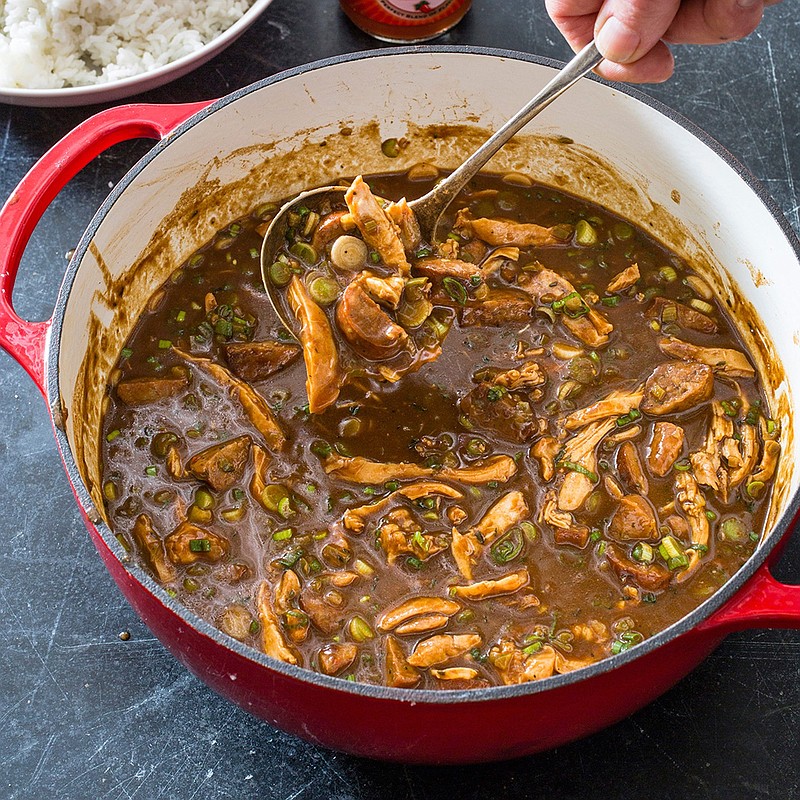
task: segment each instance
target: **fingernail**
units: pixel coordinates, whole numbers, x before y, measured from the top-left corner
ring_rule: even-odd
[[[763,0],[738,0],[738,4],[741,8],[749,10],[761,4]]]
[[[640,43],[640,36],[617,18],[612,16],[605,21],[595,36],[595,43],[598,49],[607,60],[618,63],[625,63],[632,59]]]

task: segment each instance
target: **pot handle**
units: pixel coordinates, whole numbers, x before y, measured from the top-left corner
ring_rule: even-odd
[[[25,369],[43,394],[45,390],[44,358],[46,341],[52,320],[30,322],[19,317],[14,310],[12,300],[13,287],[23,253],[32,233],[49,204],[74,175],[98,155],[117,143],[134,138],[148,138],[163,139],[181,123],[213,101],[175,105],[136,104],[110,108],[87,119],[58,142],[34,164],[0,210],[0,345]]]
[[[697,629],[729,633],[743,629],[772,627],[790,629],[800,629],[800,586],[792,586],[781,583],[774,578],[769,569],[769,563],[764,563],[734,597],[700,625]]]

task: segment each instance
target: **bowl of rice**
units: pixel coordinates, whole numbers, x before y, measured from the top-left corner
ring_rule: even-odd
[[[271,0],[60,0],[0,0],[0,102],[32,106],[70,106],[112,101],[154,88],[186,74],[219,53],[239,37],[269,5]]]

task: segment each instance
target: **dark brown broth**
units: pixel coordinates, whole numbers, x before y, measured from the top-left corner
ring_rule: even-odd
[[[548,226],[589,218],[600,233],[601,246],[527,248],[519,264],[535,260],[570,279],[578,291],[602,293],[611,278],[635,260],[643,273],[636,289],[648,299],[624,293],[617,307],[597,305],[615,327],[610,344],[597,350],[601,374],[576,396],[560,401],[556,392],[568,376],[568,362],[549,354],[554,341],[577,344],[567,331],[538,313],[527,323],[500,328],[451,326],[440,358],[391,385],[364,377],[346,384],[337,403],[320,415],[307,414],[302,358],[256,387],[277,415],[289,443],[270,465],[270,482],[290,487],[295,512],[288,520],[265,510],[249,494],[252,462],[235,488],[214,496],[213,522],[203,526],[230,541],[228,557],[214,564],[199,556],[195,564],[179,567],[167,589],[192,610],[215,625],[231,604],[246,609],[253,622],[243,640],[258,649],[261,639],[254,593],[264,578],[273,586],[289,563],[305,586],[338,593],[340,625],[328,636],[312,626],[305,641],[293,644],[304,667],[318,669],[317,653],[327,642],[353,642],[352,618],[360,617],[375,636],[357,642],[358,657],[341,675],[361,682],[384,683],[384,635],[376,630],[375,615],[402,600],[418,595],[448,597],[449,586],[463,582],[446,549],[426,560],[403,556],[388,566],[371,523],[362,534],[348,536],[353,555],[343,568],[322,553],[345,510],[383,497],[396,486],[361,486],[327,477],[311,444],[325,442],[344,455],[364,456],[377,461],[464,465],[477,459],[466,450],[476,438],[486,443],[480,458],[505,453],[517,459],[518,473],[506,483],[463,488],[468,520],[460,529],[473,525],[500,496],[515,488],[524,493],[538,534],[512,563],[497,564],[487,546],[474,570],[476,582],[526,566],[532,603],[521,608],[516,594],[477,601],[459,601],[462,608],[439,633],[479,633],[481,645],[441,666],[464,666],[477,670],[478,679],[465,685],[503,682],[486,656],[491,646],[505,636],[532,654],[549,642],[569,658],[590,661],[631,646],[682,617],[726,581],[752,553],[764,520],[768,491],[757,501],[736,492],[727,506],[706,491],[711,528],[710,550],[696,576],[661,592],[641,592],[633,603],[605,559],[607,525],[616,503],[597,485],[594,513],[575,512],[594,531],[586,548],[555,544],[551,530],[536,519],[546,491],[528,442],[516,444],[464,426],[456,401],[476,387],[472,375],[480,367],[514,367],[518,348],[545,348],[540,360],[550,377],[534,407],[538,416],[559,416],[598,400],[616,388],[630,389],[666,359],[656,344],[659,335],[642,316],[653,294],[685,302],[696,296],[684,279],[693,272],[639,229],[632,229],[604,210],[546,188],[511,186],[492,176],[480,176],[470,190],[500,189],[496,199],[473,202],[475,215],[495,215]],[[142,406],[125,406],[112,388],[104,425],[103,473],[108,512],[114,531],[129,549],[135,545],[130,532],[138,515],[147,514],[162,540],[178,525],[203,484],[195,479],[169,480],[163,459],[152,450],[156,433],[175,432],[183,461],[207,447],[243,434],[259,439],[228,391],[190,364],[191,388],[177,397]],[[254,319],[243,339],[282,339],[260,285],[258,218],[248,218],[229,228],[177,270],[136,325],[119,361],[120,377],[162,376],[185,364],[173,347],[225,363],[218,335],[203,342],[192,338],[205,318],[204,301],[208,292]],[[678,335],[699,345],[744,349],[722,308],[715,303],[716,335],[677,330]],[[709,420],[708,404],[673,416],[686,431],[686,453],[702,449]],[[416,196],[429,187],[396,175],[371,179],[373,191],[383,197]],[[448,543],[451,526],[444,513],[451,500],[434,509],[415,508],[421,528]],[[658,509],[675,500],[673,471],[662,479],[649,474],[651,503]],[[328,575],[353,568],[357,560],[369,565],[375,574],[361,575],[347,588],[332,588]],[[608,640],[589,642],[575,636],[574,626],[596,620],[608,629]],[[720,523],[734,516],[751,535],[737,542],[720,537]],[[744,396],[767,407],[756,381],[737,378]],[[715,381],[715,399],[729,401],[739,397],[733,384]],[[614,451],[601,448],[599,474],[615,473]],[[462,683],[439,680],[423,669],[420,687],[449,688]],[[226,523],[220,512],[247,504],[240,520]],[[647,443],[651,421],[645,416],[636,446]],[[341,436],[342,426],[355,419],[361,424],[356,435]],[[400,640],[407,655],[426,634]],[[678,279],[665,281],[662,268],[674,267]],[[274,541],[273,534],[292,528],[291,538]]]

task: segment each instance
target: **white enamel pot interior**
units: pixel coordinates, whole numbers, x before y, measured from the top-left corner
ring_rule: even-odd
[[[402,170],[422,160],[452,169],[552,77],[554,67],[516,54],[448,48],[377,51],[302,67],[237,92],[199,113],[151,151],[114,190],[84,235],[61,290],[48,357],[50,407],[66,411],[58,442],[80,501],[107,545],[135,581],[166,604],[170,600],[128,557],[104,522],[97,449],[105,391],[117,354],[149,296],[181,262],[218,229],[262,203],[353,174]],[[515,171],[596,202],[637,222],[707,276],[723,301],[738,314],[742,338],[757,355],[774,415],[781,420],[784,447],[770,519],[775,538],[785,532],[795,511],[800,453],[792,430],[800,388],[800,318],[796,311],[800,279],[796,238],[763,191],[716,144],[658,105],[595,80],[583,80],[544,112],[490,165],[497,172]],[[403,137],[408,143],[396,160],[383,156],[379,143],[388,137]],[[734,592],[724,589],[697,611],[692,620],[702,620]],[[641,648],[643,653],[673,635],[668,630]],[[209,627],[185,611],[186,621],[204,632]],[[237,653],[241,647],[221,634],[212,634]],[[639,647],[612,660],[635,660]],[[575,675],[550,679],[563,682],[580,679]],[[254,652],[254,660],[275,663]]]

